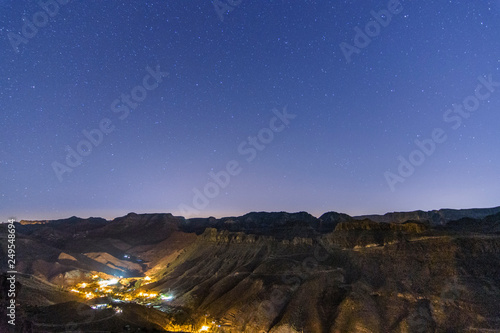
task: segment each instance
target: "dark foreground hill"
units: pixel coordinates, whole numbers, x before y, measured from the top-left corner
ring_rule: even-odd
[[[250,213],[239,217],[186,219],[168,214],[132,214],[112,220],[71,218],[67,220],[33,222],[25,221],[17,225],[17,249],[19,278],[18,313],[19,327],[32,332],[61,332],[69,330],[82,331],[195,331],[205,328],[215,332],[500,332],[500,213],[494,209],[439,213],[447,218],[436,224],[432,214],[400,214],[391,224],[330,212],[317,218],[307,213]],[[170,295],[151,303],[114,301],[112,297],[88,300],[68,290],[83,282],[91,283],[96,274],[104,279],[112,276],[130,278],[120,292],[135,295],[140,292]],[[107,309],[95,310],[89,307],[100,302],[109,304]],[[2,257],[6,251],[2,241]]]

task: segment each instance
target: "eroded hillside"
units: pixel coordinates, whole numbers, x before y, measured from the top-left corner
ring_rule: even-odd
[[[306,213],[251,213],[240,217],[196,219],[188,220],[168,214],[132,214],[110,221],[76,219],[34,224],[24,223],[18,227],[19,268],[26,276],[18,305],[27,313],[25,321],[37,329],[50,324],[49,308],[40,312],[42,308],[76,300],[90,305],[97,302],[96,298],[128,313],[144,313],[145,317],[156,318],[148,329],[196,331],[203,327],[215,332],[471,332],[482,329],[500,330],[500,314],[497,309],[500,302],[500,214],[493,214],[480,219],[465,216],[436,227],[429,221],[423,220],[392,224],[353,219],[347,215],[330,212],[317,219]],[[83,328],[107,328],[127,325],[120,311],[108,317],[96,313],[91,320],[79,322]],[[94,293],[93,299],[82,298],[83,291],[90,293],[89,284],[115,277],[120,281],[108,294]],[[68,290],[83,284],[89,285],[76,295]],[[129,325],[138,328],[147,326],[140,320]],[[30,319],[36,305],[38,313]],[[32,278],[41,282],[27,284]],[[65,328],[61,326],[53,326],[54,331]]]

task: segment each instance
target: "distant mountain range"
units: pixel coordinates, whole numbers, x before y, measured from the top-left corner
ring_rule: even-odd
[[[465,218],[478,219],[482,219],[490,215],[500,213],[500,206],[491,208],[453,209],[443,209],[428,211],[419,210],[407,212],[390,212],[383,215],[374,214],[355,216],[350,216],[344,213],[330,212],[324,213],[318,219],[306,212],[291,213],[285,212],[251,212],[239,217],[226,217],[218,219],[213,217],[184,219],[184,217],[177,217],[183,220],[190,222],[194,224],[202,222],[220,223],[236,223],[241,226],[258,225],[264,227],[272,225],[276,225],[295,220],[301,220],[308,223],[313,227],[321,228],[322,225],[334,226],[339,222],[368,219],[375,222],[388,223],[403,223],[409,221],[427,223],[432,226],[444,226],[450,221],[459,220]],[[44,224],[51,223],[52,225],[63,224],[70,222],[80,221],[84,219],[74,216],[66,219],[54,220],[21,220],[20,223],[24,225],[35,224]],[[89,223],[100,224],[107,220],[96,217],[92,217],[85,220]],[[130,213],[126,216],[133,215],[138,215],[134,213]],[[172,216],[169,212],[165,214]]]
[[[450,221],[465,218],[482,219],[489,215],[493,215],[500,212],[500,205],[499,207],[489,208],[459,209],[444,209],[428,211],[422,211],[420,210],[408,212],[397,212],[387,213],[383,215],[368,215],[356,216],[352,218],[359,220],[366,218],[376,222],[397,223],[401,223],[409,220],[416,221],[429,221],[433,226],[440,225],[445,225]]]

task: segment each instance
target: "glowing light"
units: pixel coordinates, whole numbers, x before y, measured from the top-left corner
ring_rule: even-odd
[[[72,292],[79,293],[81,292],[75,289],[72,289],[70,291]]]
[[[151,292],[153,293],[140,292],[138,295],[138,296],[143,297],[150,298],[157,297],[158,295],[158,293]]]
[[[104,280],[98,282],[98,283],[101,287],[104,286],[113,285],[119,282],[119,280],[115,278],[116,279]]]
[[[205,332],[209,331],[210,327],[205,325],[204,326],[203,325],[199,331],[200,332]]]
[[[88,285],[85,283],[81,283],[80,286],[80,288],[84,288]]]
[[[149,281],[152,279],[148,276],[147,275],[144,279],[144,280]]]

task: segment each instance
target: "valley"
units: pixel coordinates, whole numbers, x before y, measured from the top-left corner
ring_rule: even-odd
[[[366,217],[357,218],[334,212],[326,213],[317,218],[307,213],[250,213],[240,217],[187,219],[166,214],[131,214],[109,221],[97,218],[82,219],[74,217],[55,221],[22,221],[17,224],[18,263],[17,288],[18,328],[28,332],[102,331],[115,332],[332,332],[468,332],[500,330],[500,314],[496,306],[500,303],[500,213],[491,210],[470,216],[470,212],[447,214],[459,219],[424,219],[439,213],[414,213],[411,220],[398,219],[409,214],[391,215],[392,222],[376,222]]]

